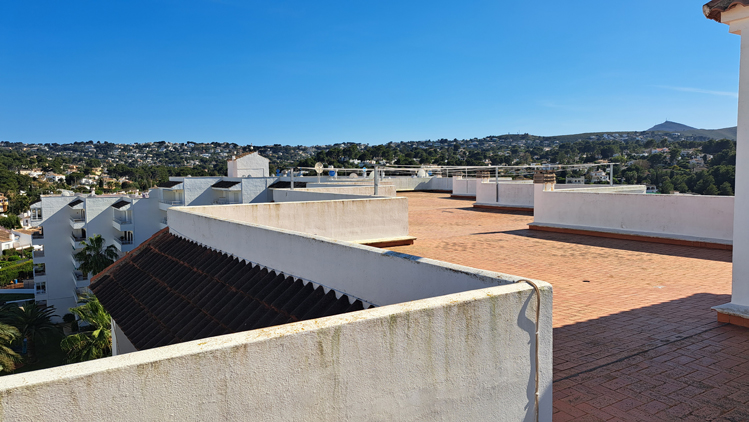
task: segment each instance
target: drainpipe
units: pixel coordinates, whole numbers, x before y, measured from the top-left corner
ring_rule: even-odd
[[[293,190],[294,190],[294,171],[293,167],[290,171],[290,189]]]
[[[375,165],[374,170],[375,174],[374,175],[374,196],[378,196],[379,192],[379,170],[378,166]]]
[[[609,164],[609,168],[610,182],[610,186],[613,186],[614,182],[613,181],[613,164]]]
[[[498,167],[495,167],[495,177],[496,197],[495,202],[498,203],[499,203],[499,192]]]

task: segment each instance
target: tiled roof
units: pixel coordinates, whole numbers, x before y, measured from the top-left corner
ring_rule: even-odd
[[[0,227],[0,242],[3,243],[13,240],[12,232],[2,227]]]
[[[238,181],[220,181],[212,185],[213,188],[220,188],[225,189],[230,188],[239,184],[241,183]]]
[[[95,294],[135,347],[140,350],[176,343],[344,313],[364,309],[366,305],[358,300],[352,302],[346,294],[337,299],[335,291],[330,290],[326,293],[321,286],[299,280],[279,272],[246,262],[170,234],[168,228],[162,230],[94,278],[91,287]]]
[[[75,200],[69,203],[68,206],[73,207],[80,204],[84,202],[83,200],[79,199],[75,199]]]
[[[123,200],[120,200],[111,205],[113,206],[112,207],[119,209],[127,205],[131,204],[131,202]]]
[[[158,184],[157,187],[162,188],[171,188],[183,182],[179,181],[166,181],[168,182],[163,182]]]
[[[291,186],[290,182],[286,181],[278,181],[269,186],[269,188],[287,189],[291,187]],[[294,184],[295,188],[305,188],[307,183],[305,182],[299,182],[295,181]]]
[[[721,22],[721,13],[737,5],[749,6],[749,0],[712,0],[703,6],[703,12],[707,18]]]

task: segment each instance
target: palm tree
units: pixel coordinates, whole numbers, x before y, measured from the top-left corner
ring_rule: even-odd
[[[39,306],[34,302],[29,302],[20,307],[14,304],[5,305],[0,313],[0,322],[16,327],[21,334],[27,341],[27,354],[29,362],[35,362],[36,358],[36,342],[38,341],[44,344],[49,337],[60,332],[58,329],[51,321],[54,311],[54,307],[45,307]]]
[[[98,234],[89,238],[87,243],[85,240],[82,242],[84,246],[82,250],[73,255],[75,259],[80,262],[79,270],[85,274],[96,275],[114,262],[118,257],[117,250],[114,245],[110,245],[104,248],[104,239]]]
[[[18,339],[21,335],[18,329],[11,325],[4,324],[0,323],[0,372],[12,372],[15,368],[15,364],[22,359],[17,353],[12,350],[11,344]]]
[[[69,309],[72,313],[79,317],[81,321],[88,323],[92,330],[68,336],[62,340],[61,345],[62,350],[66,351],[68,355],[68,362],[73,363],[96,359],[107,356],[111,356],[112,347],[111,334],[111,317],[104,309],[96,297],[90,296],[85,304],[75,308]]]

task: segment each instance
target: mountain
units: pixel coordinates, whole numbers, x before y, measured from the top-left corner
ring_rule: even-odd
[[[697,136],[702,136],[714,139],[727,139],[736,140],[737,134],[737,126],[719,129],[699,129],[675,122],[668,121],[654,126],[646,131],[649,132],[675,132]]]
[[[693,130],[697,129],[686,125],[666,120],[665,122],[654,126],[646,131],[660,131],[677,132]]]

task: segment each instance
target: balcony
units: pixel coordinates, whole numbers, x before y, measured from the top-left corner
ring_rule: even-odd
[[[215,200],[214,199],[213,204],[219,205],[236,204],[240,204],[241,202],[239,201],[231,200],[227,198],[219,198]]]
[[[42,229],[41,231],[37,231],[32,233],[31,236],[32,240],[43,240],[44,238],[44,234]]]
[[[134,248],[134,244],[133,240],[119,239],[115,239],[115,243],[114,244],[117,249],[122,252],[129,252],[133,250]]]
[[[76,269],[80,267],[80,262],[76,259],[74,255],[71,255],[71,261]]]
[[[174,206],[179,206],[184,205],[184,201],[180,200],[171,201],[169,200],[161,200],[159,203],[159,207],[160,209],[165,211],[171,207]]]
[[[133,231],[134,227],[133,222],[131,219],[126,219],[114,218],[113,221],[113,227],[119,231]]]
[[[76,229],[81,229],[85,227],[85,217],[75,216],[69,218],[71,228]]]
[[[168,220],[166,217],[162,219],[159,224],[160,224],[160,229],[166,228],[168,225]]]
[[[79,249],[84,247],[83,242],[87,239],[83,236],[78,237],[73,234],[71,234],[71,243],[74,249]]]
[[[87,274],[83,274],[83,273],[79,271],[75,271],[72,273],[72,277],[76,287],[83,287],[88,286],[89,282],[89,278]]]

